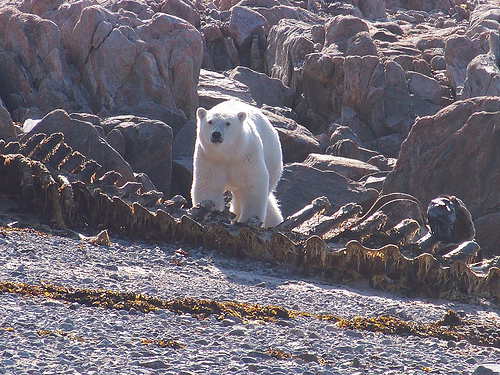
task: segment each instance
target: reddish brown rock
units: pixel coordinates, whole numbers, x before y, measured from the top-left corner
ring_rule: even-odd
[[[364,17],[369,19],[386,18],[386,13],[385,9],[386,5],[386,0],[358,0],[358,6]]]
[[[232,37],[238,47],[248,47],[252,41],[253,35],[258,34],[269,29],[269,24],[265,18],[257,12],[247,7],[236,6],[231,9],[231,14],[227,26],[227,34]]]
[[[82,81],[88,93],[92,109],[96,113],[104,109],[111,113],[128,111],[132,113],[150,112],[150,117],[164,119],[163,113],[168,109],[173,112],[183,111],[188,117],[193,116],[198,104],[196,87],[203,54],[201,35],[193,26],[179,18],[160,13],[148,20],[131,19],[135,24],[128,26],[121,25],[120,16],[98,6],[84,8],[71,36],[73,57],[78,68],[82,73]],[[143,109],[138,112],[133,109]]]
[[[500,70],[497,64],[497,60],[495,56],[490,54],[482,54],[475,57],[469,64],[467,68],[467,77],[464,83],[464,87],[461,95],[461,99],[465,99],[480,96],[500,96]]]
[[[314,51],[314,46],[313,37],[311,32],[312,26],[302,21],[283,19],[269,31],[268,44],[265,54],[267,73],[270,77],[280,79],[283,84],[289,87],[295,92],[301,80],[301,73],[300,68],[306,56]]]
[[[349,40],[357,34],[361,32],[368,32],[369,30],[367,23],[361,19],[353,16],[347,15],[348,16],[339,15],[328,21],[325,25],[325,47],[335,43],[338,45],[341,51],[345,50]]]

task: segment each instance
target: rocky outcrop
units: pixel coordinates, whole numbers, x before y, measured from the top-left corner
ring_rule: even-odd
[[[60,10],[43,13],[45,9],[36,9],[48,18],[22,12],[12,7],[0,8],[0,33],[4,36],[0,39],[1,85],[1,95],[15,120],[22,121],[27,118],[39,118],[55,108],[60,108],[70,111],[83,111],[98,113],[130,113],[141,114],[166,121],[174,113],[184,117],[193,116],[198,104],[196,86],[203,53],[200,33],[186,21],[159,12],[145,19],[130,11],[117,13],[90,2],[81,2],[72,4],[62,4]]]
[[[456,196],[463,200],[470,211],[474,220],[478,220],[486,215],[499,214],[499,200],[498,187],[500,183],[500,133],[497,125],[499,121],[500,101],[497,97],[482,97],[457,102],[439,111],[436,115],[422,118],[417,121],[402,146],[400,154],[394,170],[388,175],[383,187],[383,193],[396,192],[406,192],[415,196],[426,206],[432,198],[444,194]],[[497,232],[491,232],[485,237],[482,228],[477,237],[481,245],[490,244],[495,237],[498,245],[500,238]]]

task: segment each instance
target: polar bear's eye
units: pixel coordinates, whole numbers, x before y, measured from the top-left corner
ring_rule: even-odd
[[[210,120],[209,119],[208,124],[212,124],[213,122],[214,121]]]
[[[225,122],[227,123],[224,125],[229,126],[231,125],[230,122]]]

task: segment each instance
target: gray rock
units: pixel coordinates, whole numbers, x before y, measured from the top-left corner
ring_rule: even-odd
[[[0,100],[0,139],[8,140],[14,138],[16,135],[16,131],[12,120],[10,115],[8,111],[5,107],[1,99]]]
[[[63,133],[65,142],[75,150],[96,161],[103,167],[99,172],[101,176],[107,171],[113,170],[118,172],[122,175],[118,182],[121,185],[128,181],[135,181],[134,173],[130,166],[117,151],[110,146],[107,141],[100,137],[99,133],[91,123],[73,119],[63,110],[54,110],[48,114],[28,133],[24,137],[25,140],[37,133],[44,133],[48,135],[59,132]]]
[[[336,156],[320,154],[310,154],[302,164],[325,171],[334,171],[352,180],[358,180],[365,175],[380,172],[380,170],[376,167],[358,160]]]
[[[172,151],[173,133],[171,128],[161,121],[133,116],[119,116],[106,119],[102,125],[108,129],[113,128],[108,133],[106,138],[111,146],[115,147],[136,173],[143,172],[150,178],[157,190],[162,191],[165,197],[170,197],[170,188],[172,169]]]
[[[476,367],[472,375],[499,375],[500,373],[500,366],[499,364],[491,363],[485,363]]]
[[[464,82],[464,87],[460,98],[464,99],[481,96],[496,96],[500,95],[500,69],[499,69],[496,57],[490,54],[482,54],[477,56],[471,61],[467,67],[467,77]]]
[[[345,204],[352,202],[356,202],[367,209],[375,200],[378,194],[377,190],[371,189],[367,189],[360,184],[331,171],[323,171],[298,163],[292,163],[285,165],[282,178],[278,184],[276,191],[276,195],[281,204],[282,212],[284,217],[288,216],[298,211],[310,203],[315,198],[319,196],[326,196],[329,200],[332,206],[332,210],[336,210]]]
[[[280,80],[271,78],[264,74],[256,72],[248,68],[242,67],[238,67],[230,72],[229,79],[233,79],[245,85],[249,89],[253,99],[259,107],[265,104],[269,106],[284,107],[291,107],[292,105],[293,94],[290,88],[284,85]]]

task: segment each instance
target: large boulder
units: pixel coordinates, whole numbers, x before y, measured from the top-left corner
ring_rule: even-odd
[[[143,20],[131,16],[128,24],[123,24],[123,17],[98,6],[91,6],[83,9],[79,19],[72,31],[71,40],[71,53],[75,63],[82,75],[82,81],[88,94],[90,106],[95,113],[105,110],[111,113],[137,113],[164,120],[164,111],[169,110],[175,112],[181,111],[188,117],[193,117],[198,104],[198,100],[196,88],[203,55],[201,35],[191,24],[179,18],[161,13],[155,14],[151,19]]]
[[[252,41],[253,35],[258,34],[269,29],[269,24],[265,18],[257,12],[247,7],[236,6],[231,9],[231,14],[227,24],[227,32],[233,39],[238,47],[242,48],[245,47],[249,47]]]
[[[467,68],[467,78],[465,79],[464,86],[461,96],[462,99],[472,98],[478,96],[500,96],[500,70],[495,56],[490,54],[483,54],[475,57],[469,64]]]
[[[39,118],[45,113],[55,108],[63,108],[69,110],[76,110],[85,105],[85,100],[82,100],[82,92],[71,81],[60,32],[58,26],[53,22],[35,15],[23,13],[12,7],[1,7],[0,12],[0,74],[0,94],[4,101],[7,108],[16,121],[24,121],[26,112],[30,108],[36,107],[40,109]]]
[[[196,86],[203,56],[203,49],[201,35],[194,26],[179,18],[162,13],[154,13],[147,4],[140,1],[126,1],[108,4],[116,13],[90,0],[67,3],[34,1],[24,3],[19,7],[42,15],[23,13],[15,8],[6,6],[0,9],[0,94],[15,121],[23,121],[28,118],[39,118],[55,108],[61,108],[71,112],[82,111],[102,115],[130,113],[158,119],[167,122],[173,117],[184,118],[183,125],[189,117],[193,117],[198,104]]]
[[[357,34],[361,32],[369,32],[369,27],[365,21],[356,17],[348,15],[339,15],[328,21],[325,25],[325,47],[329,46],[332,44],[338,45],[340,51],[346,51],[348,41]]]
[[[136,181],[132,168],[114,148],[110,146],[106,140],[102,138],[99,132],[92,123],[71,117],[66,111],[60,109],[52,111],[48,114],[28,133],[24,135],[24,139],[27,139],[33,135],[39,133],[43,133],[48,135],[59,132],[63,133],[65,142],[71,147],[85,156],[98,162],[103,168],[98,172],[102,175],[107,171],[118,171],[122,176],[118,182],[121,185],[129,181]]]
[[[147,174],[157,190],[162,191],[165,197],[169,197],[172,169],[172,150],[173,132],[171,128],[163,122],[135,116],[127,115],[109,118],[103,121],[102,125],[106,129],[107,133],[106,139],[111,146],[117,150],[130,165],[135,173],[143,173]]]
[[[463,200],[475,220],[484,216],[500,212],[498,188],[500,184],[500,132],[498,126],[500,119],[500,97],[480,97],[457,102],[443,109],[434,115],[418,119],[403,144],[395,168],[388,176],[384,184],[383,193],[398,192],[406,192],[415,196],[426,206],[434,197],[445,194],[454,195]],[[496,230],[488,234],[490,238],[488,242],[492,244],[492,239],[499,243],[500,233]]]
[[[271,111],[272,108],[264,106],[263,112],[268,118],[278,132],[282,148],[283,160],[284,163],[295,162],[301,162],[308,157],[309,153],[316,153],[321,151],[320,145],[311,132],[306,128],[300,125],[294,120],[290,118]]]
[[[252,97],[252,94],[248,86],[235,79],[230,78],[220,73],[202,69],[200,73],[199,81],[198,85],[199,105],[204,108],[209,109],[218,104],[224,101],[234,99],[240,100],[254,105],[256,104]]]
[[[363,14],[364,18],[373,19],[382,18],[386,18],[386,10],[385,12],[386,5],[386,0],[358,0],[358,6]]]
[[[303,62],[308,54],[314,52],[314,44],[311,25],[302,21],[282,19],[279,24],[270,28],[268,39],[268,45],[265,54],[267,73],[270,77],[279,79],[284,85],[289,87],[295,92],[300,88],[301,78],[301,69]]]

